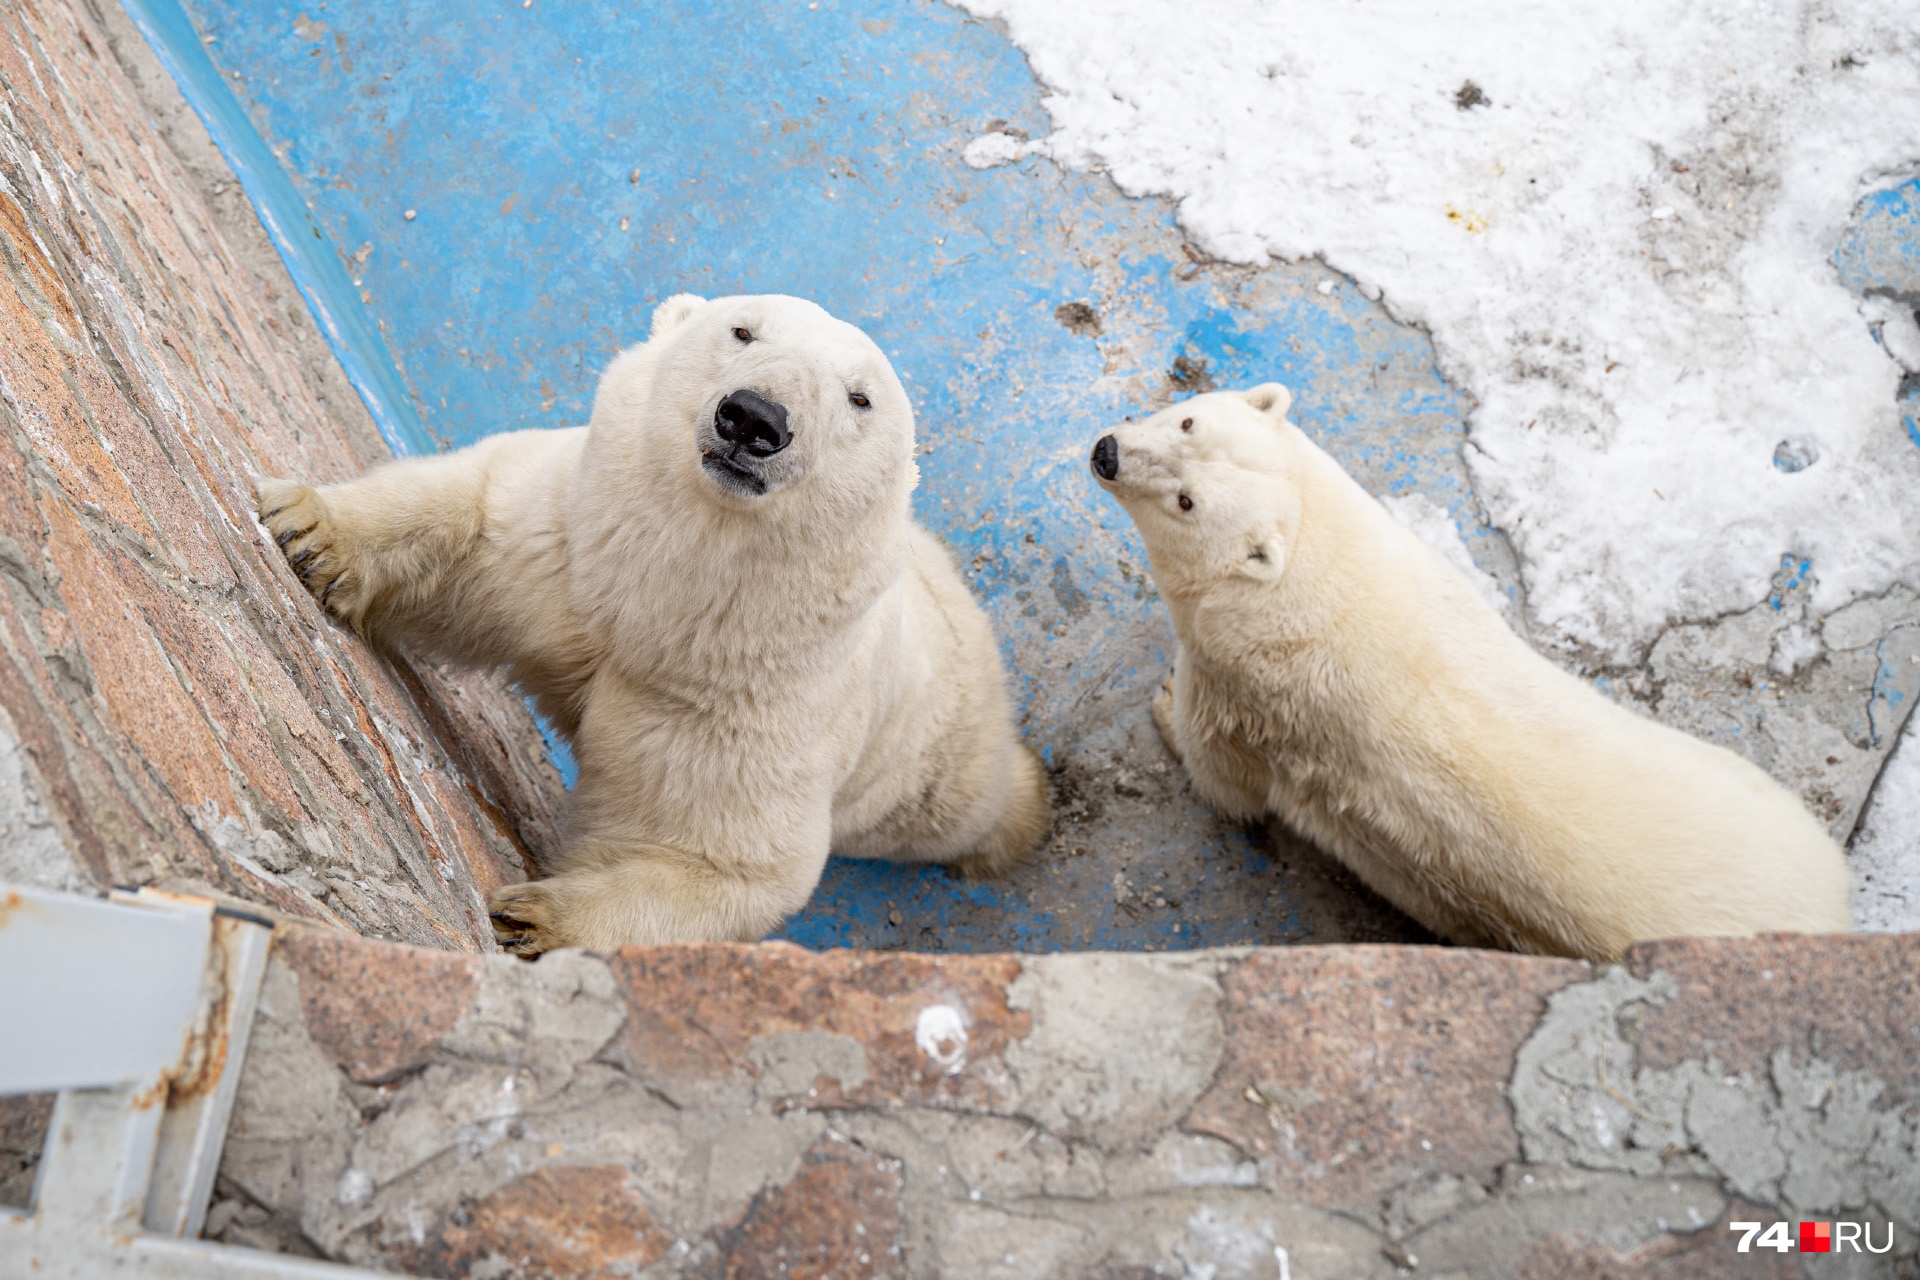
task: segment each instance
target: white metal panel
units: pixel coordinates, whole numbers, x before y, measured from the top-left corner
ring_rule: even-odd
[[[138,907],[0,884],[0,1064],[0,1094],[105,1086],[155,1079],[178,1061],[198,1002],[210,936],[211,904],[171,898]]]

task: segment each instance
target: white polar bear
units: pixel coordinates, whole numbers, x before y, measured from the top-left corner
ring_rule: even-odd
[[[497,891],[491,905],[502,944],[525,955],[569,944],[598,949],[678,940],[759,938],[808,901],[831,848],[847,855],[942,862],[987,875],[1028,855],[1047,826],[1045,774],[1018,739],[993,633],[944,548],[909,516],[914,481],[912,406],[889,363],[868,336],[807,301],[775,296],[703,299],[680,294],[655,310],[649,340],[616,358],[601,381],[589,427],[498,435],[452,455],[389,463],[352,482],[318,488],[276,479],[259,484],[261,517],[311,591],[333,612],[379,645],[462,664],[504,665],[573,745],[580,771],[559,875]]]
[[[1207,394],[1100,436],[1091,467],[1139,527],[1178,641],[1174,675],[1152,707],[1162,735],[1211,805],[1242,820],[1275,814],[1337,857],[1377,891],[1429,927],[1454,941],[1612,961],[1633,941],[1674,936],[1847,929],[1849,880],[1842,853],[1801,803],[1746,760],[1624,710],[1530,650],[1454,567],[1397,522],[1287,419],[1289,392],[1273,383],[1242,393]]]

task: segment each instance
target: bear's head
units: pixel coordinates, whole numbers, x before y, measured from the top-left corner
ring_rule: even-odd
[[[623,355],[609,370],[594,410],[595,425],[639,432],[646,464],[660,477],[726,511],[752,516],[802,501],[812,513],[838,513],[851,518],[904,504],[914,481],[912,407],[889,362],[869,336],[810,302],[777,294],[706,299],[684,294],[668,298],[656,308],[648,341]]]
[[[1283,385],[1268,383],[1246,391],[1200,395],[1144,419],[1108,429],[1096,440],[1089,463],[1097,480],[1123,504],[1142,534],[1161,590],[1203,587],[1227,579],[1275,580],[1283,574],[1301,517],[1297,483],[1300,437],[1285,416],[1292,397]]]

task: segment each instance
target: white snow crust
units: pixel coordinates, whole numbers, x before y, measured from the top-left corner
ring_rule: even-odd
[[[1023,158],[1033,150],[1032,145],[1025,140],[1003,132],[989,132],[970,141],[962,152],[962,160],[974,169],[984,169],[1012,163]]]
[[[1514,621],[1512,604],[1497,582],[1474,562],[1453,518],[1446,508],[1424,494],[1415,491],[1399,495],[1381,495],[1379,500],[1393,518],[1454,566],[1486,601],[1511,625]]]
[[[1465,7],[1410,0],[1218,0],[1187,6],[1140,0],[952,0],[973,15],[1001,19],[1045,86],[1054,132],[1030,143],[990,134],[966,151],[977,168],[1038,151],[1073,169],[1104,169],[1129,194],[1173,197],[1186,232],[1209,254],[1244,263],[1318,257],[1432,333],[1443,373],[1475,399],[1467,458],[1482,501],[1519,553],[1533,637],[1604,662],[1634,662],[1669,621],[1710,618],[1757,602],[1787,552],[1811,558],[1819,612],[1903,579],[1920,588],[1920,457],[1894,410],[1899,368],[1869,329],[1885,316],[1841,286],[1829,259],[1858,199],[1920,167],[1920,5],[1908,0],[1742,3],[1642,0],[1594,6],[1491,0]]]

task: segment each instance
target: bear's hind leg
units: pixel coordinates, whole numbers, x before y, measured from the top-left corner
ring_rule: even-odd
[[[1023,745],[1018,747],[1013,779],[997,821],[982,840],[966,854],[946,861],[946,865],[970,880],[989,879],[1006,873],[1030,860],[1050,830],[1049,788],[1045,771],[1035,754]]]

